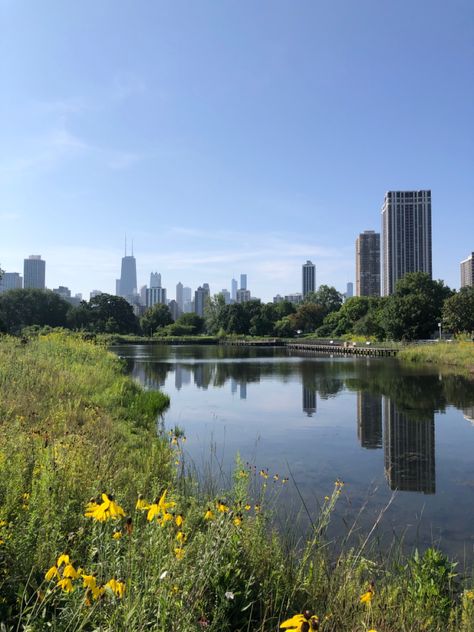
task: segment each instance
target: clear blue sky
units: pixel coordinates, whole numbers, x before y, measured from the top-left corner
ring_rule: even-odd
[[[178,280],[193,287],[209,281],[212,293],[230,285],[230,277],[246,271],[252,293],[265,299],[301,289],[301,264],[310,258],[317,266],[317,281],[345,289],[346,281],[354,281],[354,240],[364,229],[380,229],[380,209],[386,189],[433,189],[433,273],[453,287],[459,287],[459,264],[474,248],[474,0],[187,0],[80,0],[1,0],[0,73],[3,91],[0,101],[0,265],[8,271],[22,271],[23,257],[39,253],[46,259],[47,287],[65,285],[86,295],[94,288],[113,292],[123,250],[124,233],[134,238],[140,284],[146,284],[151,270],[160,271],[171,298]]]

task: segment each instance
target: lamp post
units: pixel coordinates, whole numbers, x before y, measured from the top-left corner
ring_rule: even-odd
[[[438,322],[439,334],[439,341],[441,341],[442,333],[442,322]]]

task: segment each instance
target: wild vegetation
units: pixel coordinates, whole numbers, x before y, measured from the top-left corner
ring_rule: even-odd
[[[122,362],[101,346],[62,332],[26,339],[4,337],[0,342],[0,619],[6,631],[145,630],[273,631],[278,629],[368,632],[412,632],[416,630],[470,632],[474,627],[474,585],[441,552],[431,549],[404,559],[401,553],[380,552],[367,538],[356,548],[326,541],[326,531],[332,512],[341,495],[351,493],[339,479],[321,502],[309,533],[298,542],[273,528],[272,515],[281,487],[293,484],[280,474],[237,462],[232,482],[210,481],[205,487],[187,474],[183,454],[184,435],[181,429],[164,430],[155,417],[169,402],[161,393],[143,391],[123,373]]]

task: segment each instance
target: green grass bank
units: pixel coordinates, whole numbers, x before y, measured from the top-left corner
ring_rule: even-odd
[[[53,333],[23,342],[12,338],[0,338],[0,621],[5,631],[163,631],[277,631],[283,621],[310,608],[319,618],[306,623],[301,616],[290,629],[355,632],[473,631],[474,627],[474,585],[441,553],[431,549],[419,556],[404,557],[399,551],[380,551],[368,539],[356,549],[325,541],[325,531],[340,494],[351,494],[339,480],[327,493],[310,534],[298,542],[277,534],[272,525],[272,515],[282,483],[237,463],[232,483],[220,490],[217,482],[205,489],[184,472],[182,432],[157,432],[156,417],[169,404],[165,394],[144,391],[124,374],[121,361],[101,346],[67,334]]]
[[[401,361],[420,364],[425,363],[435,364],[444,367],[450,367],[471,374],[474,378],[474,342],[466,341],[453,341],[451,342],[436,342],[431,344],[421,345],[414,345],[399,349],[398,357]]]

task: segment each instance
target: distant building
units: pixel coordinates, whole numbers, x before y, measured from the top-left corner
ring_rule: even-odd
[[[316,267],[311,261],[307,260],[307,261],[302,267],[302,293],[303,299],[309,293],[315,291],[316,283]]]
[[[284,300],[296,304],[298,304],[302,303],[303,299],[303,295],[300,293],[295,293],[293,294],[285,295]]]
[[[58,288],[54,288],[52,291],[56,294],[57,294],[63,298],[66,299],[71,297],[71,292],[69,288],[64,286],[59,286]]]
[[[380,234],[370,230],[360,234],[356,240],[356,296],[380,296]]]
[[[166,305],[167,303],[166,293],[166,289],[159,287],[154,287],[146,289],[146,307],[147,309],[157,304],[162,304]]]
[[[388,296],[394,292],[397,281],[410,272],[424,272],[432,276],[432,253],[431,190],[420,190],[418,191],[388,191],[385,196],[382,212],[383,279],[383,295]]]
[[[223,296],[225,304],[227,305],[230,304],[231,300],[231,296],[229,291],[226,289],[222,289],[221,291],[221,295]]]
[[[251,300],[251,294],[249,290],[245,289],[241,289],[237,290],[236,302],[239,303],[243,303],[247,302]]]
[[[316,391],[314,387],[308,387],[303,384],[302,389],[302,408],[308,417],[312,417],[316,413],[317,405]]]
[[[98,290],[92,290],[90,293],[90,299],[94,298],[94,297],[98,296],[103,293],[102,291]]]
[[[237,296],[237,291],[238,287],[237,280],[233,278],[231,281],[231,298],[235,303]]]
[[[168,304],[169,309],[172,317],[175,322],[183,312],[180,309],[176,300],[170,300]]]
[[[8,291],[14,289],[21,289],[23,280],[21,275],[17,272],[5,272],[2,278],[0,278],[0,293]]]
[[[283,302],[285,300],[281,295],[277,294],[277,295],[273,297],[273,303],[277,304]]]
[[[194,305],[194,310],[196,314],[202,317],[204,316],[204,312],[206,304],[210,297],[210,291],[209,286],[206,282],[202,287],[198,287],[195,292]]]
[[[180,281],[176,286],[176,301],[181,312],[183,311],[184,302],[183,289],[183,285]]]
[[[470,287],[474,286],[474,251],[466,259],[462,261],[460,265],[461,273],[461,287]]]
[[[193,313],[194,311],[194,302],[192,299],[192,289],[189,287],[184,286],[186,287],[183,287],[183,313]]]
[[[240,289],[245,290],[247,289],[247,274],[241,274],[240,277]]]
[[[150,288],[158,288],[162,287],[161,273],[153,272],[150,275]]]
[[[133,302],[132,297],[137,294],[137,283],[136,260],[133,255],[128,256],[126,255],[122,258],[121,271],[121,275],[119,285],[119,295],[125,298],[130,302]]]
[[[30,255],[29,258],[24,260],[24,288],[27,289],[33,288],[40,289],[45,289],[45,261],[41,259],[41,255]]]
[[[346,291],[345,295],[346,299],[354,297],[353,296],[353,284],[352,282],[348,282],[346,286]]]
[[[140,303],[142,306],[146,306],[146,295],[147,285],[144,285],[140,287],[139,293],[139,297]]]

